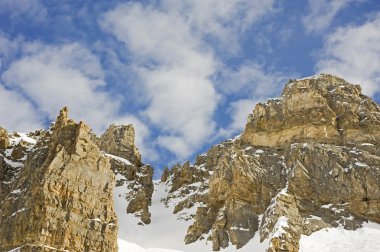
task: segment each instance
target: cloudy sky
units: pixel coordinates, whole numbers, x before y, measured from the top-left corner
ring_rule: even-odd
[[[287,80],[323,72],[336,74],[352,82],[361,84],[365,94],[380,102],[380,1],[376,0],[265,0],[186,0],[94,1],[0,0],[0,124],[10,130],[29,131],[39,128],[46,128],[55,118],[61,107],[69,105],[73,119],[87,121],[97,133],[101,133],[111,123],[133,123],[137,132],[137,144],[143,155],[144,161],[153,164],[158,168],[188,159],[205,150],[212,144],[240,133],[244,126],[247,116],[257,102],[279,95]]]

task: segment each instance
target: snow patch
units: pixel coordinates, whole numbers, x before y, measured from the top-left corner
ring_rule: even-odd
[[[367,164],[360,162],[355,162],[355,165],[359,167],[367,167]]]
[[[176,251],[187,252],[208,252],[212,251],[212,242],[206,239],[198,241],[194,243],[185,245],[184,240],[188,227],[194,222],[184,220],[177,214],[173,214],[173,212],[177,199],[168,201],[167,208],[162,200],[167,197],[168,186],[161,182],[155,181],[155,189],[152,198],[152,204],[150,208],[152,223],[148,225],[137,225],[141,221],[133,215],[126,213],[127,201],[122,197],[117,196],[124,191],[123,187],[115,187],[114,192],[115,210],[117,214],[119,222],[119,252],[127,252],[131,251],[142,252],[172,252]],[[255,236],[242,248],[237,251],[242,252],[265,252],[269,245],[269,240],[265,240],[261,244],[259,232],[256,232]],[[231,252],[236,251],[236,247],[231,244],[225,249],[221,249],[221,252]],[[198,204],[190,209],[186,209],[183,211],[195,211],[198,206]]]
[[[103,152],[104,155],[108,157],[112,158],[121,162],[127,165],[134,165],[128,160],[123,158],[110,154]]]
[[[124,240],[120,239],[118,239],[119,252],[183,252],[179,250],[164,249],[160,248],[151,248],[145,249],[134,243],[128,242]]]
[[[288,227],[289,227],[288,222],[289,219],[288,218],[284,216],[280,216],[277,221],[274,227],[275,232],[274,233],[272,237],[280,237],[283,233],[287,233],[285,229],[283,228]]]
[[[360,145],[365,146],[375,146],[373,144],[369,143],[363,143]]]
[[[261,154],[265,152],[264,151],[260,149],[258,149],[254,152],[257,154]]]
[[[315,74],[317,75],[314,75],[302,78],[298,79],[295,79],[298,81],[310,79],[317,79],[322,75],[319,74]]]
[[[380,224],[370,222],[364,224],[363,227],[354,231],[350,230],[346,230],[342,227],[334,228],[329,228],[323,229],[313,233],[309,236],[301,235],[300,244],[300,252],[318,252],[322,251],[327,252],[355,252],[359,251],[364,252],[375,252],[379,251],[380,245]]]

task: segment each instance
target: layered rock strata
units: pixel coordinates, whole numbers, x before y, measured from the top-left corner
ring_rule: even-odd
[[[175,202],[175,213],[180,216],[192,209],[196,213],[188,218],[191,224],[185,237],[185,242],[190,243],[204,239],[210,241],[214,250],[225,248],[231,243],[238,248],[244,247],[254,236],[259,236],[260,241],[267,244],[268,251],[298,251],[300,235],[307,235],[326,227],[342,226],[347,229],[354,230],[362,226],[365,221],[380,222],[380,106],[361,93],[360,86],[351,84],[340,78],[330,75],[323,74],[299,80],[291,80],[285,87],[281,97],[257,105],[250,117],[242,135],[217,145],[199,157],[194,165],[187,164],[176,166],[163,179],[170,189],[168,195],[162,200]]]
[[[117,200],[122,199],[126,201],[125,210],[124,214],[133,214],[142,220],[142,224],[149,224],[151,221],[151,214],[149,210],[153,192],[153,169],[150,165],[146,165],[142,163],[140,154],[134,143],[135,139],[135,132],[132,125],[118,125],[112,124],[96,141],[106,157],[110,159],[111,167],[116,177],[116,186],[114,198]]]
[[[138,167],[142,165],[141,156],[137,149],[135,145],[135,132],[133,127],[131,124],[127,125],[120,125],[112,124],[100,137],[98,141],[99,148],[103,151],[110,154],[129,160],[133,164]]]
[[[21,136],[10,136],[10,144],[6,149],[1,151],[0,166],[1,171],[0,212],[0,251],[6,251],[17,248],[21,251],[117,251],[117,218],[114,211],[112,193],[115,184],[115,180],[109,160],[102,154],[97,146],[91,139],[90,128],[82,122],[76,123],[68,118],[67,110],[65,107],[60,113],[54,126],[48,131]]]

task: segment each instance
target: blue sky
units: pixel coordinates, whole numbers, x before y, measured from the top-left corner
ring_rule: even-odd
[[[143,160],[159,168],[192,158],[216,142],[239,134],[244,127],[247,116],[258,102],[280,95],[283,86],[288,79],[307,76],[322,72],[337,74],[349,81],[362,84],[364,93],[380,102],[380,2],[376,0],[347,0],[293,1],[226,0],[84,1],[0,0],[0,124],[11,130],[26,131],[47,127],[62,106],[70,106],[72,118],[88,122],[97,133],[101,133],[111,123],[134,123],[137,134],[136,142],[143,155]]]

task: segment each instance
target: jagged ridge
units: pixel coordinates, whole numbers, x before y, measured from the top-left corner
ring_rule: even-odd
[[[355,229],[361,227],[362,223],[369,220],[380,223],[380,151],[378,147],[380,142],[380,107],[368,97],[362,94],[360,86],[351,84],[340,78],[330,75],[323,74],[299,80],[290,80],[285,87],[281,97],[256,105],[241,136],[212,147],[207,153],[199,157],[194,165],[175,166],[171,172],[166,172],[164,180],[172,188],[165,200],[170,201],[174,195],[180,199],[174,210],[180,215],[183,208],[191,208],[200,204],[185,238],[186,244],[205,239],[212,241],[214,251],[227,247],[231,241],[239,249],[257,234],[262,242],[268,242],[268,251],[298,251],[301,233],[307,235],[326,227],[335,227],[340,225],[347,229]]]
[[[117,239],[118,223],[114,208],[114,198],[117,202],[120,197],[128,199],[122,207],[121,217],[126,212],[137,214],[145,224],[150,222],[149,208],[153,189],[152,179],[153,169],[149,166],[142,164],[140,155],[134,144],[134,128],[130,125],[113,125],[98,139],[84,122],[76,123],[68,117],[68,109],[64,107],[51,128],[47,131],[41,130],[29,134],[9,133],[0,127],[0,252],[16,248],[22,251],[117,251]]]

